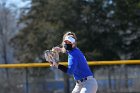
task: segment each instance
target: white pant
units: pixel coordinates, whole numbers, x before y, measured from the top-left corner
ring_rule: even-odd
[[[97,82],[95,78],[91,78],[83,82],[77,83],[76,83],[75,87],[72,92],[73,93],[96,93],[98,87]]]

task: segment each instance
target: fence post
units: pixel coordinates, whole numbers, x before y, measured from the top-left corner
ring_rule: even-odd
[[[64,73],[64,93],[70,93],[70,89],[69,76],[68,75]]]
[[[25,93],[29,93],[29,89],[28,78],[28,68],[25,68],[25,81],[26,79],[25,84]]]

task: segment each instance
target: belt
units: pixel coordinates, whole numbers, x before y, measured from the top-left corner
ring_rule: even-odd
[[[82,80],[78,80],[75,82],[80,83],[81,83],[87,80],[92,79],[93,79],[93,76],[89,76],[85,78],[80,79]]]

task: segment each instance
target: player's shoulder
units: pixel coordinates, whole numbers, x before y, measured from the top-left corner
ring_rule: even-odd
[[[75,48],[71,51],[70,52],[71,55],[77,55],[81,52],[79,48],[75,47],[77,48]]]

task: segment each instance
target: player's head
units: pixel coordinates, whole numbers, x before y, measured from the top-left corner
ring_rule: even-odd
[[[71,36],[69,35],[65,37],[64,40],[64,45],[63,45],[65,49],[70,51],[74,48],[76,47],[76,40]]]
[[[63,37],[62,45],[64,49],[64,52],[66,52],[66,50],[72,50],[75,46],[76,48],[76,41],[77,37],[76,37],[75,33],[71,32],[66,32]]]

